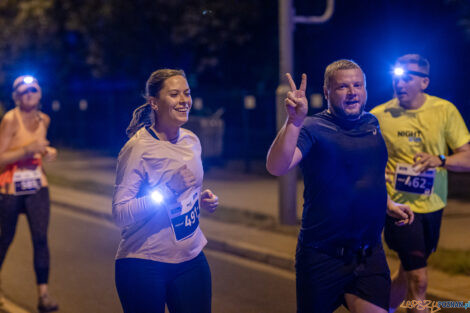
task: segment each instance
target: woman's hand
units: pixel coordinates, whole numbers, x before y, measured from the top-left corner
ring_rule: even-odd
[[[196,182],[196,179],[193,173],[188,169],[186,165],[185,165],[181,167],[180,167],[172,177],[166,184],[169,189],[177,196],[184,192],[187,189],[193,186],[195,186]]]
[[[214,194],[213,194],[211,190],[207,189],[202,192],[201,197],[201,207],[211,213],[213,213],[216,209],[218,205],[218,197]]]
[[[25,157],[32,157],[37,153],[41,154],[45,154],[46,153],[46,149],[49,145],[49,141],[45,139],[38,139],[40,140],[36,140],[29,144],[23,147]]]
[[[47,148],[46,146],[45,153],[43,155],[43,159],[46,161],[52,161],[56,160],[57,156],[57,149],[56,149],[52,147],[48,146]]]

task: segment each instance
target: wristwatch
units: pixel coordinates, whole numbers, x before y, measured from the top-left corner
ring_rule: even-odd
[[[440,167],[444,167],[446,163],[446,156],[441,154],[442,155],[438,155],[438,157],[441,161]]]

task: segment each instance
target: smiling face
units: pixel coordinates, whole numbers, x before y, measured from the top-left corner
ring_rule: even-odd
[[[328,107],[331,112],[338,117],[350,120],[356,120],[362,115],[367,99],[367,94],[363,72],[359,69],[355,68],[353,69],[337,70],[330,79],[329,86],[324,88],[324,95],[328,102]]]
[[[169,78],[164,81],[163,86],[159,93],[156,97],[151,97],[150,102],[153,109],[156,114],[158,125],[165,128],[178,128],[185,124],[188,120],[189,112],[192,106],[192,100],[189,86],[186,78],[180,75],[176,75]]]

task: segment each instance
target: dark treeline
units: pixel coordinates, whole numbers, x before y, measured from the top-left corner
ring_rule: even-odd
[[[2,0],[0,4],[0,100],[5,108],[11,107],[11,83],[16,76],[27,73],[37,76],[44,90],[43,110],[53,115],[51,140],[60,144],[78,147],[119,147],[125,139],[124,130],[133,108],[142,103],[142,94],[145,82],[151,71],[164,67],[182,68],[186,71],[194,96],[203,99],[204,109],[195,114],[210,115],[222,107],[225,111],[224,154],[228,157],[263,157],[275,133],[274,93],[278,82],[278,0],[272,0],[43,0]],[[370,108],[392,97],[389,69],[395,58],[405,53],[421,53],[431,60],[431,84],[429,92],[455,102],[468,124],[470,120],[470,89],[466,86],[470,78],[470,2],[466,0],[381,0],[347,1],[337,0],[334,14],[331,20],[321,25],[296,25],[294,33],[295,78],[305,71],[309,76],[307,94],[321,93],[324,66],[338,58],[352,58],[363,67],[367,75]],[[321,15],[326,1],[293,0],[297,15]],[[256,95],[257,107],[248,112],[243,107],[244,95]],[[52,100],[61,102],[61,110],[52,112]],[[87,111],[79,110],[79,101],[87,100]]]

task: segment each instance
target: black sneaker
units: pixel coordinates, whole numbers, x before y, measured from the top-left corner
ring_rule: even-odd
[[[40,313],[45,313],[50,312],[57,311],[59,307],[57,302],[48,294],[46,294],[44,295],[39,297],[38,304],[38,309]]]

